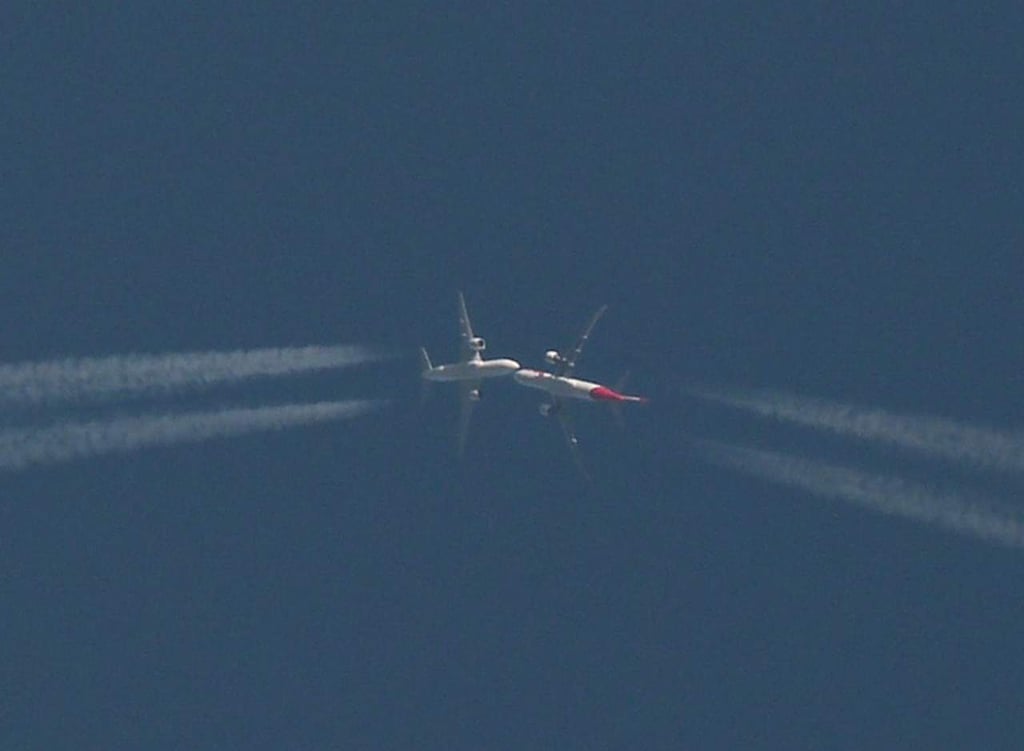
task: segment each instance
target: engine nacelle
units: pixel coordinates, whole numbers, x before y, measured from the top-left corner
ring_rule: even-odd
[[[546,362],[553,365],[560,364],[563,360],[563,359],[559,352],[555,350],[549,350],[545,353],[544,358]]]
[[[539,411],[542,416],[547,417],[551,415],[553,406],[549,403],[546,402],[539,405]]]
[[[484,339],[480,337],[472,337],[469,341],[469,347],[475,352],[483,352],[486,348],[486,343]]]
[[[472,389],[469,393],[469,398],[471,401],[478,402],[481,398],[481,394],[479,389]]]

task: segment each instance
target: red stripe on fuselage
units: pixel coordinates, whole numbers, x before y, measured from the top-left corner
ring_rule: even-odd
[[[590,390],[589,394],[591,398],[598,400],[615,401],[626,401],[625,397],[621,394],[605,386],[599,386]]]

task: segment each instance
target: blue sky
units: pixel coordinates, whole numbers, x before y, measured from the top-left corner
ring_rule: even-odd
[[[1021,401],[1022,91],[1022,11],[1018,4],[872,3],[826,9],[815,3],[709,3],[587,8],[536,4],[347,6],[313,2],[298,6],[98,9],[16,6],[2,11],[9,42],[0,69],[7,102],[1,117],[3,361],[346,343],[403,348],[409,358],[350,371],[221,389],[173,404],[184,409],[369,397],[394,398],[390,411],[345,422],[0,474],[0,578],[7,614],[0,629],[5,747],[721,748],[1016,747],[1021,734],[1021,554],[710,466],[687,449],[690,435],[847,462],[945,487],[976,487],[1018,504],[1019,481],[961,471],[755,419],[686,398],[687,382],[766,388],[1013,430],[1024,423]],[[537,415],[535,395],[508,381],[485,390],[464,464],[454,461],[455,396],[441,389],[421,408],[413,348],[425,343],[437,361],[456,354],[455,290],[462,289],[489,353],[539,366],[543,350],[568,344],[598,304],[610,304],[581,362],[580,374],[612,383],[625,369],[652,404],[619,427],[596,408],[577,415],[581,441],[599,482],[581,486],[555,427]],[[5,427],[68,414],[3,414]]]

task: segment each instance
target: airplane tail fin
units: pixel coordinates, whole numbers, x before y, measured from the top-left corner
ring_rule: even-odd
[[[610,409],[611,414],[618,428],[625,429],[625,420],[620,403],[612,403]]]
[[[625,421],[622,409],[622,402],[611,402],[611,413],[614,420],[620,428],[625,428]],[[622,395],[630,376],[630,372],[626,371],[614,385],[614,390]],[[648,399],[644,397],[625,395],[623,401],[641,403],[647,403]]]
[[[611,405],[611,414],[615,422],[620,429],[625,429],[625,419],[622,410],[621,404],[614,401]],[[627,383],[630,375],[630,371],[626,371],[614,385],[614,390],[621,394]]]
[[[625,388],[630,375],[628,370],[618,381],[615,386],[615,391],[624,395],[626,401],[645,404],[649,402],[649,398],[642,396],[637,396],[624,394]]]

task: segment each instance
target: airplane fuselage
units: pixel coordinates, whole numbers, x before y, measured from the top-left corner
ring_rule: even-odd
[[[501,359],[477,360],[470,360],[465,362],[439,365],[424,371],[421,376],[428,381],[456,381],[473,380],[510,375],[520,370],[520,364],[513,359],[499,358]]]
[[[641,397],[622,394],[608,387],[598,383],[564,376],[557,376],[551,373],[529,369],[521,369],[514,374],[514,379],[522,385],[544,391],[556,397],[563,398],[617,402],[639,402],[646,401]]]

